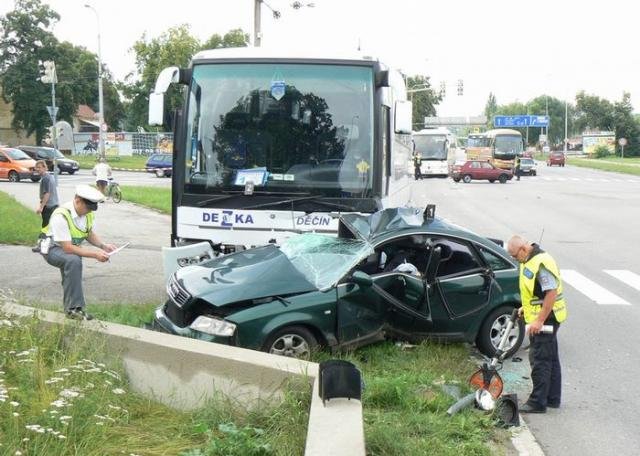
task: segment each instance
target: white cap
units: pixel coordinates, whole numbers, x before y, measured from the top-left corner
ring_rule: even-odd
[[[89,185],[85,184],[81,184],[76,186],[75,192],[76,196],[77,196],[94,203],[103,202],[104,200],[104,195],[100,191],[93,187]]]

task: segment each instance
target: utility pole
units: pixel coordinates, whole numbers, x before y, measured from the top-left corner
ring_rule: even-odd
[[[564,152],[566,155],[566,153],[568,149],[568,102],[565,98],[565,129]]]
[[[261,47],[261,6],[262,0],[254,0],[254,47]]]
[[[96,17],[97,25],[98,51],[98,80],[99,114],[99,154],[101,158],[105,158],[105,151],[104,130],[106,126],[104,122],[103,84],[103,76],[101,54],[100,24],[99,16],[97,10],[89,4],[84,4],[85,7],[93,11]]]
[[[55,85],[57,82],[57,76],[54,61],[43,61],[42,65],[40,81],[44,83],[51,83],[51,88],[52,106],[47,106],[47,110],[50,116],[52,122],[51,135],[52,144],[54,149],[57,150],[57,142],[56,121],[58,108],[56,107],[55,92]],[[54,150],[53,161],[54,180],[57,186],[58,178],[58,171],[56,155]]]

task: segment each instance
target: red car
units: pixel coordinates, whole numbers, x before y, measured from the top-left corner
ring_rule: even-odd
[[[557,151],[553,151],[555,152],[551,152],[547,160],[547,166],[551,166],[556,165],[564,167],[565,165],[565,156],[563,152]]]
[[[490,163],[485,161],[472,160],[460,165],[454,165],[451,176],[455,182],[459,182],[461,180],[466,183],[468,183],[472,180],[487,180],[492,183],[497,180],[503,184],[512,179],[513,175],[511,170],[497,168]]]

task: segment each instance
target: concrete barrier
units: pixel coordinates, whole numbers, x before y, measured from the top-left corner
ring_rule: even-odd
[[[95,320],[77,323],[106,337],[110,348],[116,353],[121,353],[122,361],[132,389],[172,407],[184,410],[191,410],[200,407],[206,399],[222,394],[244,404],[249,407],[280,398],[287,383],[293,379],[308,382],[312,396],[305,455],[364,456],[365,450],[361,402],[356,400],[332,399],[324,406],[318,394],[318,364],[245,349],[191,339],[123,325]],[[35,313],[44,324],[61,324],[70,322],[62,314],[4,302],[0,307],[6,313],[22,317],[31,317]]]

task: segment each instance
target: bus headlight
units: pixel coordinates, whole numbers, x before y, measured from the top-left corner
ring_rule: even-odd
[[[209,316],[198,316],[190,326],[191,329],[216,336],[231,337],[235,333],[236,325],[225,320]]]

